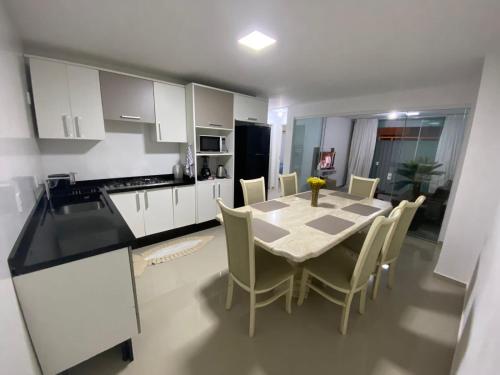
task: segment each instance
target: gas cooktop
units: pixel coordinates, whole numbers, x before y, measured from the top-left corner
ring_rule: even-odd
[[[105,185],[106,189],[110,190],[115,189],[130,187],[141,186],[160,185],[171,184],[175,183],[175,180],[172,180],[165,177],[152,176],[150,177],[142,177],[127,179],[120,179],[108,181]]]

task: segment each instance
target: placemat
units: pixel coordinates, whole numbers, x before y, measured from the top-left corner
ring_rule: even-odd
[[[282,228],[260,219],[254,218],[252,222],[253,226],[254,236],[265,242],[273,242],[289,234],[289,231]]]
[[[358,204],[353,204],[345,207],[341,209],[343,210],[354,213],[364,216],[368,216],[372,214],[381,210],[380,208],[375,207],[357,203]]]
[[[317,229],[331,235],[335,235],[341,232],[355,224],[354,222],[346,220],[330,215],[326,215],[306,223],[307,226]]]
[[[358,196],[347,193],[345,192],[337,191],[332,193],[329,195],[336,196],[343,198],[346,198],[352,200],[359,201],[365,199],[365,197]]]
[[[289,207],[289,205],[285,203],[278,201],[264,201],[266,202],[261,202],[253,204],[250,205],[250,206],[259,210],[263,212],[269,212],[281,209],[285,207]]]
[[[300,193],[295,195],[296,197],[308,200],[312,199],[311,198],[312,193],[311,191],[307,191],[307,192]],[[320,193],[318,197],[320,198],[325,196],[325,195]]]

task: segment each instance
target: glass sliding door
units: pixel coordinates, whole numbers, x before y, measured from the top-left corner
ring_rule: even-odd
[[[378,198],[390,201],[395,207],[403,200],[413,201],[420,195],[426,195],[426,201],[418,212],[410,229],[410,233],[437,242],[449,195],[456,165],[456,160],[450,162],[448,154],[458,155],[461,150],[466,119],[466,110],[459,110],[454,112],[438,111],[434,113],[425,113],[419,116],[408,117],[404,115],[392,120],[380,118],[377,136],[377,141],[370,176],[381,178],[378,190]]]
[[[296,119],[294,123],[292,142],[291,153],[290,171],[296,171],[298,176],[298,185],[299,191],[305,191],[310,190],[306,180],[307,178],[316,174],[316,165],[315,150],[320,150],[324,125],[324,118],[320,117],[318,118]]]

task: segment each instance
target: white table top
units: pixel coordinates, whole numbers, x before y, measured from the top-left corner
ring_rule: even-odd
[[[390,202],[374,199],[353,200],[337,196],[329,195],[334,191],[323,189],[319,192],[325,196],[319,198],[318,207],[312,207],[310,201],[296,196],[290,196],[274,199],[290,206],[273,211],[265,212],[250,206],[241,207],[236,210],[241,211],[251,210],[254,218],[258,218],[289,231],[291,233],[273,242],[265,242],[257,237],[255,232],[255,243],[273,254],[285,257],[295,262],[301,262],[320,255],[368,225],[378,216],[387,214],[391,210],[392,206]],[[352,226],[335,235],[328,234],[320,230],[310,227],[304,224],[325,215],[330,215],[354,222]],[[380,208],[380,210],[368,216],[364,216],[342,210],[342,208],[357,203]],[[222,217],[219,212],[217,219],[222,223]]]

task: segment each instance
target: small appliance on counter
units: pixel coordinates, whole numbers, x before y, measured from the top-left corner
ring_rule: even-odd
[[[226,140],[225,136],[200,135],[199,138],[199,152],[227,152]]]
[[[228,176],[226,168],[222,165],[218,165],[216,171],[216,178],[227,178]]]
[[[211,172],[209,167],[208,166],[208,158],[209,157],[205,156],[203,158],[203,165],[201,169],[199,179],[201,180],[205,180],[210,178],[211,176]]]
[[[184,174],[183,167],[181,164],[177,164],[173,166],[173,171],[174,179],[177,180],[182,180]]]

